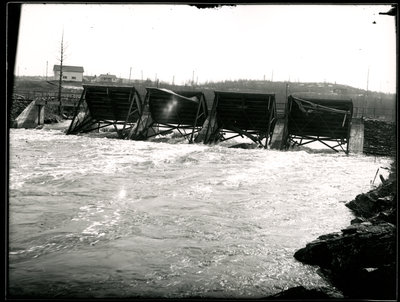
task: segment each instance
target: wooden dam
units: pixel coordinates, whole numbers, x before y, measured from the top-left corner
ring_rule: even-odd
[[[339,99],[303,98],[291,95],[288,97],[287,110],[287,119],[284,143],[286,150],[291,144],[300,146],[315,142],[319,142],[336,151],[341,150],[347,153],[349,152],[349,143],[352,117],[353,113],[353,104],[351,100]]]
[[[248,138],[262,147],[267,148],[268,143],[272,137],[274,128],[277,118],[275,96],[276,95],[272,94],[230,92],[214,91],[215,96],[211,113],[203,126],[203,130],[197,138],[196,142],[213,143],[228,140],[239,136]]]
[[[170,133],[175,130],[183,137],[187,138],[189,142],[193,142],[195,134],[201,130],[202,126],[206,119],[208,114],[207,104],[203,93],[194,91],[173,91],[165,89],[153,88],[146,88],[147,92],[144,101],[142,114],[138,117],[136,125],[130,132],[128,136],[129,139],[145,139],[162,134]]]
[[[152,137],[173,133],[185,138],[190,143],[201,143],[208,144],[221,142],[238,137],[246,138],[259,147],[281,150],[286,150],[294,146],[301,146],[317,142],[337,152],[352,153],[363,153],[364,126],[362,119],[353,119],[353,103],[351,99],[340,99],[329,97],[310,97],[299,95],[288,95],[284,111],[277,113],[277,105],[274,93],[254,93],[246,92],[214,91],[214,97],[209,110],[205,96],[201,91],[174,91],[162,88],[148,87],[143,101],[135,87],[122,86],[85,85],[66,134],[75,134],[96,131],[106,127],[113,127],[121,139],[146,140]],[[31,111],[38,106],[31,106]],[[43,116],[43,111],[38,114]]]
[[[84,85],[84,89],[69,128],[66,134],[73,134],[89,132],[110,126],[114,127],[120,138],[125,138],[131,129],[136,123],[142,113],[143,107],[140,95],[134,87],[102,86]],[[122,129],[117,126],[122,124]]]

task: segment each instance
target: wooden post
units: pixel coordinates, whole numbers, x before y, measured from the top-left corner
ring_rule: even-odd
[[[40,114],[41,110],[41,105],[37,105],[38,109],[38,125],[40,125],[40,116],[41,118]]]
[[[189,142],[192,143],[193,141],[193,137],[195,129],[197,125],[198,115],[199,117],[200,108],[202,108],[202,101],[201,103],[202,97],[201,99],[200,97],[198,106],[195,120],[194,125],[193,127],[191,136]]]

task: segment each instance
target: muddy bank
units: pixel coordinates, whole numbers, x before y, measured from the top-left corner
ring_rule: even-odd
[[[388,178],[377,188],[359,195],[352,201],[345,205],[355,213],[356,218],[352,220],[350,226],[338,232],[321,236],[295,253],[294,257],[305,264],[319,265],[321,274],[331,282],[337,288],[342,291],[344,298],[365,299],[396,299],[396,282],[397,278],[396,267],[396,247],[397,229],[396,225],[397,213],[397,193],[396,166],[392,163],[392,170]]]

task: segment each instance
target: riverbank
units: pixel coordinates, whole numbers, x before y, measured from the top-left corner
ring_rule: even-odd
[[[389,176],[378,187],[366,193],[360,194],[353,200],[345,205],[351,209],[356,216],[351,222],[350,226],[338,232],[321,236],[296,252],[293,257],[306,264],[320,266],[320,273],[324,277],[343,293],[343,298],[356,299],[378,299],[393,300],[397,298],[396,286],[397,282],[396,264],[397,204],[397,178],[396,163],[393,162]],[[317,292],[319,298],[327,297],[334,298],[330,293],[320,289],[310,290],[302,289],[292,290],[279,294],[274,298],[291,298],[300,293],[302,297],[315,297]]]

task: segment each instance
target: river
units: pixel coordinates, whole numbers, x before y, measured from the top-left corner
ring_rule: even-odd
[[[301,285],[307,287],[322,286],[331,287],[317,272],[317,267],[302,264],[293,258],[293,253],[322,234],[339,231],[350,224],[353,215],[344,204],[360,193],[368,191],[378,168],[384,177],[391,160],[387,158],[312,150],[279,151],[260,149],[234,149],[221,145],[188,144],[184,141],[172,138],[165,141],[138,141],[120,140],[98,135],[64,135],[63,128],[46,126],[42,129],[10,129],[9,144],[9,245],[8,277],[10,294],[17,297],[106,298],[151,297],[170,298],[175,297],[254,298],[267,296],[291,287]],[[377,176],[375,184],[381,182]]]

